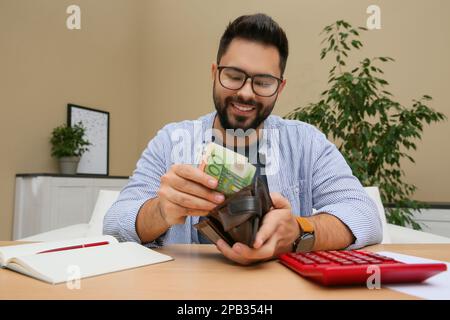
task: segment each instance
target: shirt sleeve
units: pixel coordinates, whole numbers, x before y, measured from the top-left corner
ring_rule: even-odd
[[[105,216],[104,221],[103,233],[114,236],[120,241],[130,241],[139,243],[149,247],[162,247],[164,240],[165,233],[155,240],[149,243],[142,243],[136,231],[136,219],[140,209],[147,200],[157,197],[157,193],[159,189],[161,176],[166,173],[166,157],[165,152],[171,149],[169,145],[171,141],[169,136],[163,128],[149,143],[137,163],[137,166],[129,182],[121,192],[117,200],[108,211]]]
[[[312,191],[313,201],[313,207],[316,208],[318,213],[322,212],[330,214],[341,220],[351,231],[355,237],[355,241],[347,249],[356,249],[381,242],[382,236],[382,226],[380,217],[378,213],[376,205],[368,195],[359,181],[353,174],[349,166],[335,145],[328,141],[323,133],[316,131],[313,149]]]

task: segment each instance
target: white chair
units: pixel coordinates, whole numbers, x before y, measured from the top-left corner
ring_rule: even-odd
[[[392,243],[391,237],[389,231],[388,232],[387,222],[384,209],[378,187],[366,187],[365,189],[370,198],[374,201],[377,207],[377,210],[381,220],[382,224],[383,234],[382,243]]]
[[[100,190],[90,221],[86,224],[78,224],[53,230],[28,237],[20,239],[18,241],[53,241],[79,238],[102,235],[103,231],[103,219],[107,211],[118,198],[120,191],[104,190]]]
[[[378,187],[366,187],[365,189],[368,194],[371,198],[376,203],[380,217],[382,222],[383,232],[383,238],[382,243],[385,244],[393,243],[397,244],[406,243],[450,243],[450,238],[444,237],[429,233],[419,231],[408,228],[386,223],[388,222],[386,220],[385,211],[381,199]]]

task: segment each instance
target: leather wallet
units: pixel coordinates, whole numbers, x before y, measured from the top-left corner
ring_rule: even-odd
[[[262,222],[264,216],[273,206],[267,185],[258,176],[254,183],[229,196],[224,202],[209,212],[205,219],[199,223],[194,225],[204,236],[214,243],[221,239],[225,241],[231,246],[236,242],[240,242],[252,247],[255,239],[256,234]]]

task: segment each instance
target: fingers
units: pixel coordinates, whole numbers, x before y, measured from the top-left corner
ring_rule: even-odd
[[[211,189],[215,189],[217,187],[218,181],[204,172],[197,168],[187,165],[181,164],[177,164],[172,166],[174,172],[179,176],[183,178],[200,184]]]
[[[187,215],[194,216],[204,216],[208,215],[210,211],[204,210],[200,210],[186,209],[186,211]]]
[[[214,203],[219,204],[223,202],[225,198],[223,194],[216,192],[197,183],[183,178],[173,173],[169,178],[171,187],[181,192],[187,193],[194,196],[205,199],[209,201]]]
[[[276,215],[278,211],[277,210],[273,210],[268,213],[265,216],[262,224],[255,237],[254,247],[255,249],[259,249],[264,243],[267,239],[271,238],[271,236],[275,233],[278,226],[277,220],[278,218]]]
[[[229,259],[240,264],[245,265],[249,265],[253,263],[271,259],[273,258],[276,246],[276,239],[270,240],[265,246],[258,250],[250,248],[242,243],[235,243],[231,248],[223,239],[219,239],[216,244],[217,247],[222,254]]]
[[[170,187],[166,187],[159,190],[159,197],[162,197],[175,204],[187,209],[193,209],[197,211],[210,211],[215,208],[217,204],[201,198],[179,191]]]
[[[211,189],[217,187],[217,180],[198,169],[188,165],[178,164],[172,166],[170,170],[161,177],[161,184],[158,192],[158,196],[162,201],[162,211],[170,216],[169,220],[179,222],[184,219],[179,218],[187,215],[204,216],[206,215],[219,204],[225,200],[224,195]]]
[[[270,194],[273,204],[276,209],[290,209],[291,207],[289,201],[279,193],[275,192],[270,193]]]
[[[229,259],[240,264],[244,265],[248,265],[252,263],[252,261],[243,257],[237,252],[233,249],[238,244],[235,244],[232,249],[224,240],[220,239],[219,239],[216,244],[217,247],[222,254]]]
[[[277,245],[277,241],[278,241],[276,237],[271,237],[268,242],[263,245],[262,247],[258,248],[251,248],[241,243],[237,243],[233,246],[233,250],[238,253],[242,257],[245,259],[255,261],[260,261],[269,259],[273,258]]]
[[[163,217],[169,225],[178,224],[184,224],[185,222],[186,216],[205,216],[210,212],[206,210],[187,209],[183,207],[168,200],[163,200],[160,204],[160,208],[161,212],[164,216]]]

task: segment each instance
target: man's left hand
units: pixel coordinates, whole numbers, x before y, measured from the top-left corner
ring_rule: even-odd
[[[291,207],[288,200],[278,193],[271,193],[271,196],[274,208],[265,215],[261,227],[256,235],[253,249],[242,243],[235,243],[231,248],[226,242],[221,239],[216,243],[217,248],[229,259],[244,265],[248,265],[253,263],[272,259],[283,253],[291,251],[293,243],[300,233],[300,228],[294,216],[291,211]]]

